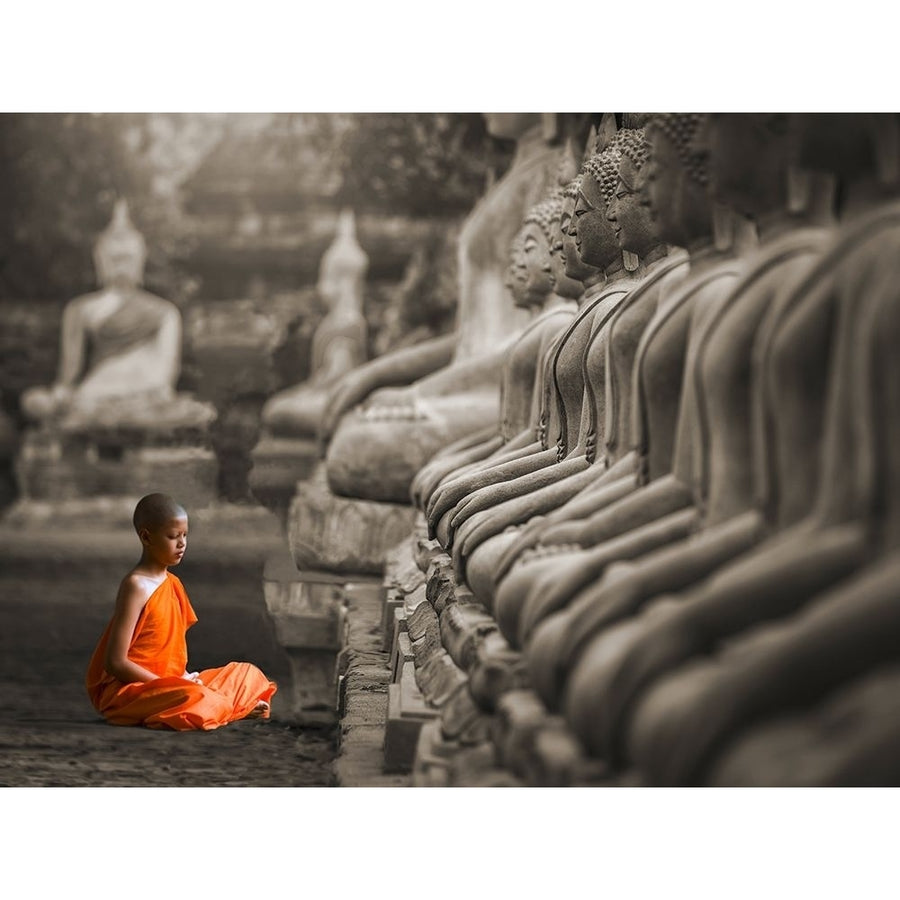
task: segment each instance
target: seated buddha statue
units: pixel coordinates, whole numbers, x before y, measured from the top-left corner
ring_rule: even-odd
[[[219,465],[211,443],[210,426],[217,417],[215,406],[175,390],[181,367],[181,313],[174,304],[141,289],[146,251],[145,240],[132,224],[125,200],[117,202],[110,223],[97,240],[93,254],[101,290],[72,299],[63,310],[58,375],[54,385],[28,388],[19,399],[23,413],[34,425],[25,432],[15,465],[21,502],[82,500],[99,496],[139,496],[153,490],[166,490],[194,506],[206,506],[218,497]]]
[[[373,360],[346,375],[330,394],[319,435],[326,446],[325,465],[329,488],[339,496],[377,501],[409,504],[412,478],[438,450],[458,440],[496,425],[498,419],[500,373],[506,350],[524,326],[527,316],[513,307],[503,283],[509,245],[527,211],[547,193],[559,163],[560,149],[544,140],[540,114],[493,114],[486,116],[489,131],[496,136],[517,141],[513,163],[471,213],[461,231],[459,247],[459,294],[455,335]]]
[[[802,282],[833,238],[830,184],[823,197],[813,193],[801,209],[790,209],[787,194],[790,143],[784,115],[742,114],[711,117],[710,126],[712,186],[718,200],[755,219],[760,244],[744,261],[739,281],[711,308],[684,377],[694,394],[685,411],[691,418],[691,465],[689,474],[676,478],[690,498],[681,515],[698,514],[688,536],[678,535],[648,551],[626,559],[617,559],[616,542],[631,540],[633,530],[660,527],[657,481],[577,522],[548,529],[543,538],[573,541],[585,548],[582,562],[568,562],[576,590],[555,604],[558,609],[535,626],[525,650],[533,685],[553,709],[564,699],[570,726],[593,749],[585,710],[596,708],[590,680],[574,675],[582,653],[594,637],[614,623],[631,616],[657,595],[686,589],[758,543],[765,534],[764,518],[754,496],[753,356],[756,336],[767,314],[788,303],[794,287]],[[823,411],[821,403],[807,412],[808,431],[801,435],[814,446]],[[591,579],[585,584],[582,565]]]
[[[473,500],[490,505],[505,498],[492,495],[488,488],[512,494],[526,494],[587,467],[586,419],[581,418],[586,402],[582,357],[593,330],[607,327],[612,314],[631,288],[640,281],[644,271],[637,267],[630,271],[624,267],[622,250],[610,225],[598,217],[591,217],[591,227],[582,227],[580,257],[602,273],[585,294],[577,317],[555,348],[547,383],[543,390],[548,424],[553,413],[559,422],[553,434],[545,432],[537,453],[531,452],[509,465],[494,466],[447,483],[437,493],[426,512],[433,528],[443,518],[457,520],[457,514]],[[578,197],[587,191],[612,193],[623,146],[640,145],[637,132],[618,132],[611,145],[588,161],[579,181]],[[650,266],[665,257],[665,249],[653,245]],[[452,546],[452,534],[448,534],[445,546]],[[581,220],[582,211],[573,209]]]
[[[309,475],[318,458],[317,433],[325,411],[329,392],[343,375],[365,362],[367,355],[367,324],[363,311],[363,284],[368,265],[368,257],[357,241],[354,213],[344,209],[339,216],[334,240],[324,254],[320,264],[317,292],[328,310],[314,332],[311,345],[309,378],[272,396],[264,405],[261,414],[261,437],[252,452],[253,467],[249,477],[251,488],[260,501],[287,504],[297,481]]]
[[[500,419],[495,429],[477,441],[454,446],[436,455],[417,475],[413,482],[413,501],[417,500],[416,487],[423,484],[426,494],[430,494],[429,487],[470,463],[528,445],[536,439],[540,421],[540,387],[548,351],[557,335],[574,316],[576,309],[575,298],[581,294],[582,285],[562,272],[551,249],[564,198],[561,187],[529,211],[522,228],[513,241],[507,283],[517,306],[531,311],[533,318],[510,349],[502,374]]]
[[[554,523],[581,520],[626,493],[639,492],[650,500],[645,488],[655,485],[654,510],[658,517],[650,529],[635,529],[608,549],[618,560],[632,557],[689,532],[696,521],[696,510],[689,509],[687,479],[676,474],[689,470],[692,432],[687,426],[692,407],[693,385],[682,377],[696,353],[697,340],[711,311],[732,290],[740,271],[739,247],[730,235],[714,237],[713,210],[708,191],[708,150],[702,146],[707,117],[687,114],[656,116],[646,127],[651,146],[648,191],[649,206],[661,236],[671,245],[684,247],[688,254],[688,274],[661,301],[640,342],[630,382],[633,406],[631,448],[635,462],[625,478],[598,477],[600,491],[591,485],[534,525],[531,537],[538,543],[541,531]],[[571,567],[570,563],[584,564],[585,554],[579,546],[552,545],[524,555],[497,577],[494,614],[510,645],[521,648],[536,623],[550,613],[575,590],[591,582],[591,572]]]
[[[205,427],[216,416],[211,407],[174,392],[181,370],[181,313],[173,303],[140,289],[147,252],[144,238],[132,225],[126,200],[117,201],[110,223],[95,242],[94,259],[101,290],[72,299],[63,310],[58,375],[53,385],[28,388],[21,397],[21,407],[27,418],[47,428],[61,427],[68,429],[94,424],[181,423]]]
[[[312,339],[309,379],[270,398],[263,408],[261,416],[263,427],[275,434],[315,437],[324,412],[327,392],[342,375],[366,360],[367,325],[363,312],[363,283],[368,266],[368,257],[357,241],[354,213],[345,209],[339,216],[335,238],[321,259],[317,290],[329,310],[317,327]]]
[[[582,393],[580,408],[560,406],[560,414],[568,427],[568,451],[553,469],[476,491],[459,504],[450,523],[456,530],[452,554],[474,592],[490,601],[497,559],[515,535],[502,533],[511,526],[518,526],[560,504],[601,477],[612,483],[633,471],[634,459],[627,442],[616,437],[629,429],[631,412],[630,377],[622,381],[621,372],[630,370],[642,334],[663,296],[683,277],[687,264],[683,253],[669,255],[667,245],[660,241],[648,209],[640,200],[641,172],[648,157],[643,132],[625,129],[617,134],[624,139],[615,175],[603,181],[610,194],[585,197],[584,206],[575,208],[577,234],[587,230],[587,205],[592,206],[594,226],[603,221],[620,250],[637,255],[643,262],[638,278],[618,283],[619,290],[627,290],[613,309],[595,316],[584,338],[576,364],[582,375],[578,382]],[[583,193],[598,183],[588,167],[583,180]],[[569,373],[560,365],[556,371],[558,383],[565,381]],[[613,208],[621,207],[616,218],[610,215],[603,199]],[[477,591],[472,585],[478,581],[483,586]]]
[[[895,658],[898,555],[897,479],[892,448],[897,429],[895,340],[900,322],[900,306],[896,298],[896,249],[900,234],[897,167],[897,122],[893,116],[797,116],[803,162],[835,171],[841,188],[840,228],[836,241],[808,279],[810,289],[797,298],[764,352],[771,363],[764,385],[771,402],[765,421],[774,438],[766,463],[772,473],[765,501],[774,518],[785,523],[763,544],[665,609],[661,599],[654,622],[647,616],[627,657],[633,661],[647,656],[647,665],[620,664],[619,684],[633,696],[623,735],[627,756],[653,783],[682,784],[703,782],[717,755],[775,715],[799,714],[845,683]],[[827,337],[826,416],[818,445],[798,454],[813,471],[799,487],[789,476],[799,477],[800,459],[788,470],[788,441],[798,430],[789,416],[806,419],[797,385],[821,378],[821,371],[807,372],[811,337]],[[803,373],[785,382],[794,367]],[[686,735],[701,720],[700,732]]]

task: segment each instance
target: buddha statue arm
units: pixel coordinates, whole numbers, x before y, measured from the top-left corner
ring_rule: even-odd
[[[158,379],[158,383],[150,386],[174,389],[179,377],[181,366],[182,329],[181,316],[177,309],[173,307],[166,312],[155,339],[155,353],[159,363],[154,374],[154,380]]]
[[[534,473],[542,469],[555,467],[557,452],[553,449],[530,454],[522,458],[476,470],[467,475],[452,479],[438,489],[434,495],[426,516],[434,523],[473,493],[485,487],[519,477],[524,473]]]
[[[559,492],[554,504],[548,505],[547,511],[535,515],[523,528],[498,561],[497,578],[502,579],[525,552],[539,545],[552,543],[545,540],[545,531],[554,524],[583,518],[603,507],[613,503],[635,490],[637,486],[633,475],[615,477],[614,469],[607,470],[599,478],[594,471],[589,469],[568,479],[559,486],[567,489]],[[589,499],[584,496],[589,487],[591,491]],[[602,482],[602,490],[594,484],[598,481]],[[570,495],[569,486],[575,492]]]
[[[627,531],[649,523],[667,514],[692,505],[694,500],[691,491],[672,475],[661,478],[632,492],[610,505],[603,506],[596,512],[584,519],[571,522],[562,522],[551,525],[543,532],[541,544],[579,544],[585,547],[593,546]],[[598,492],[596,499],[601,500],[603,495]]]
[[[60,339],[60,360],[56,385],[73,389],[82,375],[85,363],[86,333],[86,325],[84,319],[84,304],[82,300],[75,300],[66,306],[63,312]]]
[[[456,344],[456,336],[449,335],[386,354],[357,367],[346,374],[331,388],[319,434],[320,439],[324,444],[331,439],[343,414],[367,398],[371,393],[379,388],[389,386],[406,385],[450,364]]]

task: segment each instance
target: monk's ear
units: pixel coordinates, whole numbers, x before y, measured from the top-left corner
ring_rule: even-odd
[[[142,544],[148,544],[150,537],[148,529],[144,528],[139,531],[138,534]]]

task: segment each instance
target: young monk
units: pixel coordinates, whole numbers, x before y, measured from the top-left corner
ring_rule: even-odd
[[[132,521],[142,545],[142,558],[120,583],[115,611],[92,656],[86,677],[86,689],[93,705],[112,724],[176,730],[210,730],[243,718],[270,718],[270,700],[278,688],[256,666],[245,662],[230,662],[223,667],[196,672],[187,672],[186,630],[198,621],[181,581],[167,570],[181,562],[187,546],[188,520],[186,511],[168,495],[156,493],[143,497],[136,506]]]

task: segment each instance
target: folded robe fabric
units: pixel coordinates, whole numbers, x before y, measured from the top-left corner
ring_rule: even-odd
[[[170,572],[149,598],[138,619],[128,652],[128,658],[157,675],[157,679],[147,682],[124,683],[106,671],[104,665],[111,624],[107,626],[95,649],[88,668],[85,684],[92,704],[113,725],[138,725],[182,731],[199,729],[210,730],[243,718],[254,709],[260,700],[269,701],[278,688],[256,666],[245,662],[230,662],[224,666],[200,671],[201,685],[182,677],[187,665],[186,631],[198,621],[181,581]]]

